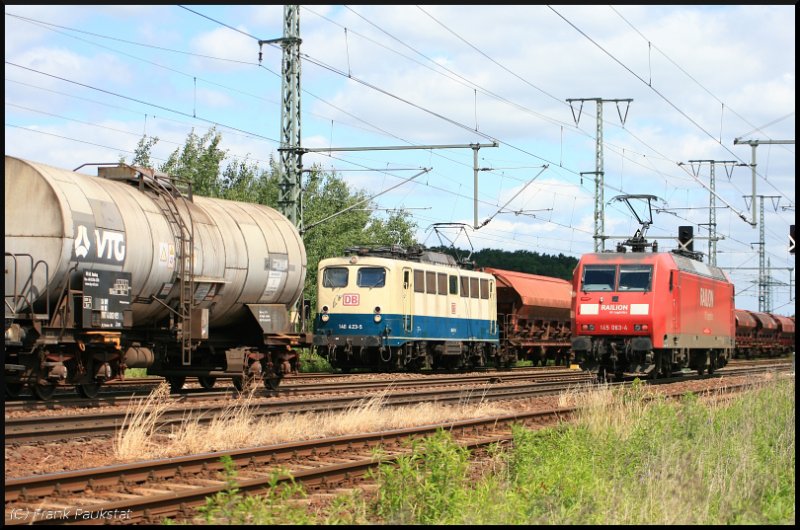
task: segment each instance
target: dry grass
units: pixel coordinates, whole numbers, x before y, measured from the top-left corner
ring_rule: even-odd
[[[158,386],[145,398],[134,401],[128,408],[122,429],[115,434],[114,445],[116,455],[121,459],[137,458],[153,453],[151,445],[160,419],[169,406],[170,387],[165,381]]]
[[[405,407],[386,406],[386,399],[389,389],[354,404],[342,412],[306,413],[290,413],[267,417],[258,417],[256,412],[258,399],[255,395],[258,387],[252,387],[229,405],[209,422],[200,423],[203,413],[193,414],[189,411],[183,421],[168,434],[156,433],[156,423],[171,404],[168,385],[164,384],[152,392],[148,397],[133,404],[129,409],[123,429],[116,434],[114,447],[116,456],[121,459],[136,459],[156,458],[223,450],[391,429],[395,429],[511,412],[508,408],[482,401],[476,404],[460,403],[453,406],[434,403],[426,403]]]

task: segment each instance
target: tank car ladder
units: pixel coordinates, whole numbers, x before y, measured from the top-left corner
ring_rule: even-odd
[[[192,349],[192,323],[194,280],[193,268],[194,260],[193,227],[190,209],[186,208],[187,215],[189,219],[188,226],[180,214],[175,198],[176,195],[186,202],[186,198],[172,182],[172,190],[160,182],[157,176],[153,174],[152,179],[143,179],[161,200],[155,201],[164,216],[168,221],[172,232],[178,244],[176,250],[177,277],[179,284],[178,336],[181,342],[181,359],[184,366],[191,365]]]

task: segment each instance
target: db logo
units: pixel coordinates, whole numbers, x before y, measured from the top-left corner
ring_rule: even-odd
[[[342,299],[344,306],[358,306],[360,303],[360,294],[344,294]]]

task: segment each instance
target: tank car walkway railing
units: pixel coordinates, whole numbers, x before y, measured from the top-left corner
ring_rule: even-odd
[[[179,310],[178,335],[181,341],[182,365],[191,365],[192,341],[192,322],[194,279],[193,271],[194,257],[193,224],[185,195],[172,183],[171,189],[164,185],[154,174],[151,178],[143,178],[143,183],[156,194],[156,203],[169,223],[177,243],[176,254],[177,276],[179,284]],[[189,223],[186,223],[180,213],[176,200],[176,196],[183,200]]]
[[[35,320],[48,320],[50,316],[49,275],[49,268],[47,263],[42,260],[35,262],[33,256],[29,254],[16,254],[4,251],[5,258],[9,258],[14,262],[11,271],[6,267],[6,275],[11,274],[11,278],[7,278],[6,287],[13,283],[13,293],[5,292],[4,297],[6,309],[6,318],[15,318],[22,309],[28,308],[31,316]],[[46,313],[41,316],[34,313],[33,304],[38,294],[34,293],[34,276],[40,267],[44,270],[45,290],[44,294]],[[20,258],[26,258],[30,263],[30,274],[19,290],[17,290],[19,273],[19,262]]]

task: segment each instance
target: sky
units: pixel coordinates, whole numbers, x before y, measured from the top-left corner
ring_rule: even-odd
[[[769,307],[777,314],[794,315],[794,255],[789,253],[789,226],[795,223],[795,5],[561,6],[305,5],[300,7],[301,99],[301,146],[347,150],[304,154],[303,166],[335,171],[354,188],[374,197],[376,217],[403,209],[416,224],[418,241],[429,246],[452,243],[463,249],[499,248],[577,257],[595,250],[595,203],[603,204],[606,251],[641,227],[619,195],[654,194],[653,219],[647,232],[663,251],[677,248],[678,226],[693,225],[696,247],[708,263],[712,200],[715,207],[716,261],[736,284],[736,307],[757,311],[761,203],[764,211],[764,262],[770,266]],[[142,136],[159,138],[152,152],[155,164],[163,163],[194,132],[201,136],[214,126],[230,159],[247,160],[265,168],[280,146],[282,49],[259,41],[283,37],[283,5],[39,6],[5,5],[5,152],[9,155],[71,169],[86,163],[129,161]],[[602,156],[602,200],[596,198],[597,155]],[[476,151],[478,162],[477,212],[473,168]],[[752,206],[755,155],[756,227]],[[365,149],[403,146],[417,149]]]

